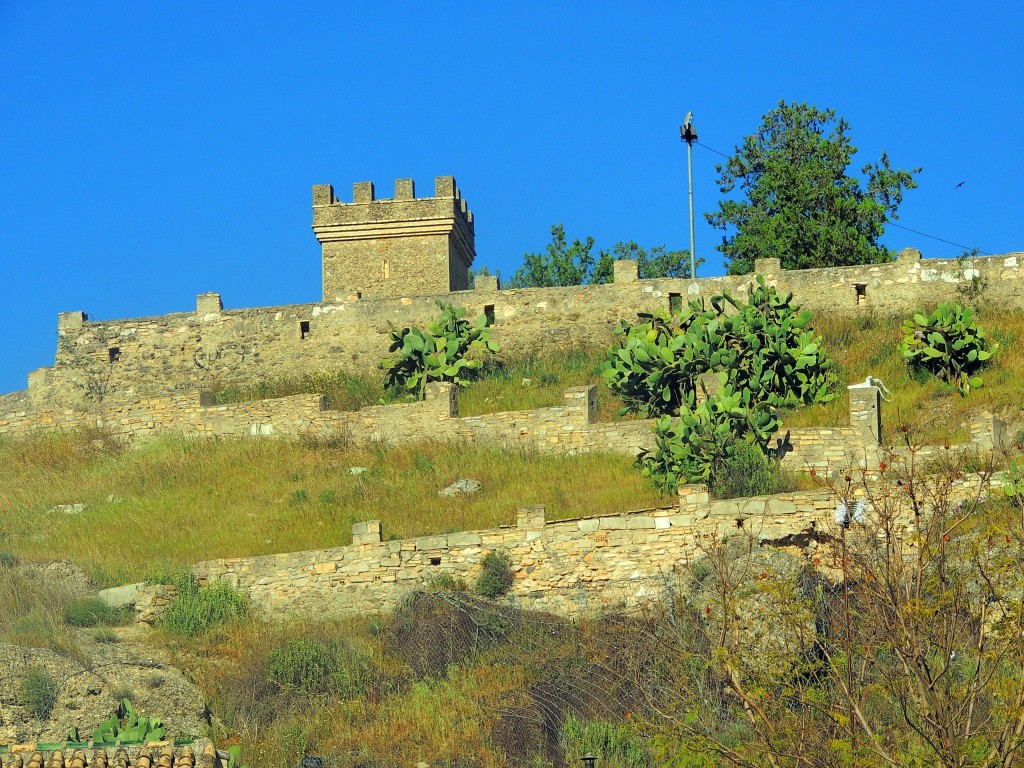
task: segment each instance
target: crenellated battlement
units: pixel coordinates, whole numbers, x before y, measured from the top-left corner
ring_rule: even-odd
[[[491,317],[495,338],[508,355],[610,344],[619,321],[634,318],[638,312],[677,311],[691,300],[702,300],[724,291],[742,297],[753,287],[754,275],[695,278],[639,279],[637,261],[616,261],[613,282],[599,285],[501,290],[496,277],[482,275],[468,291],[468,270],[474,255],[474,219],[452,176],[435,178],[434,197],[417,197],[412,179],[397,179],[393,198],[377,199],[372,182],[354,184],[351,203],[339,201],[332,185],[313,185],[313,228],[323,250],[324,302],[242,309],[225,307],[219,292],[196,295],[194,310],[155,317],[96,320],[79,310],[58,315],[55,365],[30,373],[26,392],[0,396],[6,411],[23,410],[28,402],[38,412],[69,408],[81,411],[133,402],[139,398],[165,397],[215,384],[245,385],[279,377],[284,370],[293,375],[340,369],[377,374],[377,362],[389,352],[388,324],[421,326],[437,315],[437,299],[466,307],[469,314]],[[982,292],[989,305],[1008,310],[1024,309],[1024,253],[927,260],[917,250],[905,249],[889,263],[786,271],[777,259],[758,259],[754,271],[811,312],[852,315],[874,313],[903,316],[971,291]]]
[[[352,203],[338,201],[332,185],[313,185],[313,230],[322,248],[324,301],[341,301],[350,298],[375,298],[417,294],[433,294],[468,289],[468,271],[475,257],[475,234],[473,217],[452,176],[436,177],[434,197],[416,198],[413,179],[396,179],[394,197],[377,199],[372,181],[354,183]]]

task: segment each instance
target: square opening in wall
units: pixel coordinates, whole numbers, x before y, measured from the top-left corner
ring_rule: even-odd
[[[431,557],[429,560],[429,564],[432,566],[437,566],[441,565],[441,557]]]
[[[299,321],[299,338],[305,340],[310,334],[310,321]]]
[[[671,315],[676,315],[680,313],[683,307],[682,296],[680,293],[670,293],[668,294],[669,300],[669,310]]]
[[[855,301],[857,305],[861,305],[866,304],[867,294],[866,295],[867,283],[854,283],[855,293]]]
[[[119,347],[110,347],[108,350],[108,358],[110,363],[114,363],[119,361],[121,356],[121,351]]]
[[[486,320],[486,324],[489,326],[495,323],[495,305],[484,305],[484,313]]]
[[[382,279],[386,280],[390,279],[391,275],[391,269],[392,265],[390,260],[384,260],[382,264]]]

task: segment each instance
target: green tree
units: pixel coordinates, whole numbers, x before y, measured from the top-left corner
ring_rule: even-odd
[[[848,136],[849,124],[832,109],[821,110],[808,104],[782,102],[764,116],[758,132],[746,137],[726,163],[717,165],[719,190],[727,194],[739,190],[740,199],[722,199],[717,211],[704,214],[711,225],[727,232],[717,249],[725,255],[731,275],[751,273],[757,258],[779,258],[786,269],[793,269],[886,262],[893,255],[879,243],[886,223],[896,215],[904,190],[917,187],[914,177],[922,169],[902,170],[893,168],[885,152],[877,163],[866,164],[860,171],[866,178],[866,187],[860,179],[846,174],[856,150]]]
[[[596,283],[610,283],[613,279],[613,262],[619,260],[635,260],[638,265],[639,279],[678,278],[690,278],[690,256],[688,250],[677,250],[669,251],[663,244],[646,249],[631,239],[627,242],[618,242],[611,251],[601,250],[592,281]],[[704,259],[698,258],[696,262],[698,266],[704,263]]]
[[[595,262],[593,253],[594,239],[588,236],[584,242],[578,239],[569,244],[562,223],[551,227],[552,241],[543,253],[525,253],[523,265],[513,274],[507,288],[550,287],[579,285],[592,281]]]

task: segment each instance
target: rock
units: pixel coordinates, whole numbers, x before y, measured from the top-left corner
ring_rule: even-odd
[[[51,514],[57,513],[72,514],[79,514],[87,509],[87,504],[83,503],[73,503],[71,504],[64,504],[56,505],[47,511]]]
[[[112,608],[117,609],[135,605],[136,601],[145,587],[145,583],[135,583],[101,590],[97,593],[97,597],[106,604]]]
[[[95,589],[89,578],[81,568],[68,560],[39,563],[24,563],[18,566],[20,572],[31,578],[40,579],[48,585],[64,591],[72,598],[79,598],[89,596],[95,593]]]
[[[364,474],[368,472],[368,468],[359,466],[353,466],[348,470],[348,474],[352,475],[357,476]]]
[[[482,482],[472,479],[459,479],[438,493],[443,496],[452,497],[460,495],[470,495],[482,490]]]

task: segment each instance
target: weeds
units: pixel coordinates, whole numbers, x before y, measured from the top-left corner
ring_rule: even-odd
[[[47,719],[51,713],[57,697],[58,691],[56,682],[50,674],[44,670],[38,669],[31,669],[26,674],[22,682],[21,691],[26,706],[33,716],[41,720]]]
[[[225,623],[245,617],[248,612],[248,603],[246,598],[225,583],[220,581],[202,587],[191,574],[187,574],[176,580],[177,596],[168,608],[161,621],[161,625],[172,634],[187,637],[193,637],[205,633]]]
[[[94,597],[87,597],[75,600],[64,607],[63,614],[64,623],[70,626],[83,628],[101,626],[112,626],[122,624],[129,618],[129,612],[113,608],[98,598]]]

